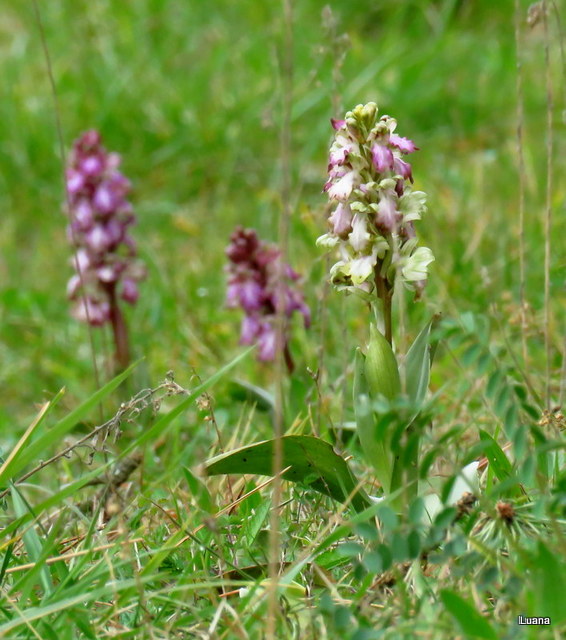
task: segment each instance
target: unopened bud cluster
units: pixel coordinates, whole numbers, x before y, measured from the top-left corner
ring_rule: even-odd
[[[368,103],[348,112],[344,120],[332,120],[336,134],[329,153],[328,178],[324,189],[335,206],[329,218],[329,232],[318,239],[317,245],[339,249],[340,259],[331,269],[331,280],[340,287],[354,287],[369,291],[373,288],[376,270],[392,290],[398,272],[405,285],[419,295],[426,284],[428,264],[435,259],[428,247],[418,247],[414,224],[426,209],[426,193],[412,190],[412,167],[404,158],[418,149],[412,141],[396,134],[396,120],[386,115],[379,118],[376,103]]]
[[[139,296],[137,283],[145,277],[145,268],[136,258],[136,245],[127,230],[136,222],[132,207],[127,198],[131,184],[118,169],[121,159],[117,153],[108,153],[102,145],[100,134],[92,129],[75,141],[66,173],[67,202],[70,221],[68,231],[69,239],[76,249],[72,263],[77,273],[69,281],[67,289],[68,296],[74,303],[72,314],[78,319],[94,326],[102,325],[111,320],[111,310],[118,297],[131,304],[135,304]]]
[[[245,313],[241,327],[241,344],[258,344],[258,359],[265,361],[274,360],[277,348],[276,329],[279,296],[282,296],[281,306],[286,323],[284,328],[282,349],[286,350],[288,342],[288,321],[296,310],[301,313],[306,327],[310,326],[310,311],[304,300],[302,293],[295,287],[300,276],[287,264],[282,265],[280,251],[273,245],[266,244],[259,239],[255,230],[238,227],[231,236],[226,252],[229,262],[227,269],[228,275],[227,306],[231,308],[241,308]],[[284,281],[280,283],[280,276]]]

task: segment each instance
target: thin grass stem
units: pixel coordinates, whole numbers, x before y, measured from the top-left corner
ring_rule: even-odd
[[[520,303],[521,334],[522,356],[524,365],[527,366],[527,328],[526,311],[527,307],[526,294],[525,237],[525,201],[526,177],[524,155],[524,109],[523,76],[521,52],[522,48],[521,27],[521,11],[519,0],[515,0],[514,21],[516,56],[516,140],[519,180],[518,204],[519,208],[519,255]]]
[[[543,0],[544,57],[546,89],[546,114],[547,118],[546,153],[547,157],[546,184],[546,196],[544,226],[544,236],[545,240],[544,251],[544,336],[546,363],[545,390],[546,407],[550,410],[551,398],[551,327],[550,266],[551,254],[552,212],[553,166],[553,92],[550,53],[550,39],[548,23],[548,5],[547,0]]]
[[[77,246],[71,220],[70,198],[64,173],[64,168],[66,165],[66,157],[62,125],[60,111],[59,101],[49,49],[40,10],[37,0],[33,0],[34,12],[38,28],[53,100],[55,123],[60,157],[63,169],[63,182],[66,204],[66,208],[73,247]],[[87,322],[87,329],[89,337],[92,364],[95,383],[97,391],[101,387],[100,378],[96,357],[93,330],[90,322],[88,305],[84,291],[82,270],[79,263],[76,249],[74,255],[74,259],[75,267],[81,283],[82,296]],[[100,414],[102,420],[102,407],[100,407]]]
[[[274,444],[272,505],[278,506],[281,502],[282,482],[280,472],[283,465],[283,451],[282,444],[284,412],[283,402],[285,377],[288,366],[284,353],[285,335],[285,279],[284,271],[287,258],[291,208],[291,113],[293,101],[293,13],[292,0],[282,0],[282,7],[283,28],[279,63],[281,83],[281,136],[280,140],[281,154],[281,208],[278,227],[278,241],[281,252],[278,279],[279,294],[277,302],[275,387]],[[268,609],[266,635],[268,640],[275,640],[279,609],[278,594],[280,539],[280,510],[276,508],[270,512],[269,565]]]

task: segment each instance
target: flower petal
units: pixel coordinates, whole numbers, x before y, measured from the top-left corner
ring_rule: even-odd
[[[261,326],[261,332],[258,339],[258,359],[261,361],[272,361],[275,359],[276,351],[276,332],[269,322],[263,322]]]
[[[378,143],[374,143],[371,150],[373,164],[376,170],[381,173],[393,169],[394,158],[391,150],[384,145]]]
[[[418,150],[418,149],[413,141],[405,137],[401,137],[394,133],[391,133],[389,137],[389,144],[390,144],[398,149],[403,153],[408,154]]]
[[[396,206],[397,203],[394,190],[387,190],[382,193],[381,199],[378,204],[377,209],[376,224],[382,229],[387,232],[391,232],[395,229],[399,216]]]
[[[376,262],[376,255],[374,251],[371,255],[365,256],[352,260],[349,265],[350,277],[354,285],[360,285],[368,279],[373,273]]]
[[[241,330],[240,343],[244,345],[249,345],[253,343],[260,330],[260,323],[258,319],[255,315],[253,316],[246,315],[242,320],[241,326]]]
[[[352,212],[349,204],[347,204],[340,202],[334,212],[330,215],[329,220],[333,228],[333,233],[338,236],[345,236],[352,230]]]
[[[411,183],[413,182],[412,169],[411,165],[400,158],[394,158],[394,170],[396,174],[401,175],[404,179],[408,179]]]
[[[418,247],[407,260],[401,271],[403,279],[407,282],[415,282],[427,279],[428,273],[428,265],[435,259],[431,250],[427,247]]]
[[[349,197],[354,187],[355,182],[357,178],[357,172],[354,171],[350,171],[337,181],[332,184],[328,190],[328,193],[331,199],[342,201],[346,201]]]
[[[364,214],[356,213],[353,218],[352,225],[352,231],[348,237],[348,241],[355,251],[363,251],[368,245],[370,238],[367,228],[367,216]]]
[[[130,278],[126,278],[123,282],[122,289],[121,298],[130,304],[135,304],[139,297],[139,290],[136,282]]]

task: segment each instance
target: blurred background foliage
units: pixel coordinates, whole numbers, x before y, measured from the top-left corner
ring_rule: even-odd
[[[204,377],[237,353],[238,316],[222,307],[225,293],[224,248],[235,224],[255,227],[265,240],[275,240],[280,210],[281,159],[280,155],[282,22],[280,5],[256,0],[96,2],[63,0],[38,3],[58,94],[58,110],[66,150],[84,129],[99,128],[109,149],[122,153],[124,171],[133,183],[138,225],[133,231],[150,272],[137,307],[127,311],[135,354],[147,357],[135,384],[157,381],[171,368],[186,385],[194,367]],[[362,304],[325,291],[326,261],[313,242],[325,229],[325,198],[322,194],[331,132],[329,120],[357,104],[373,100],[399,121],[399,134],[413,138],[421,149],[412,162],[417,187],[429,193],[429,212],[418,231],[437,256],[424,303],[409,307],[410,334],[437,309],[452,317],[467,311],[496,317],[511,341],[518,339],[519,280],[516,56],[513,1],[463,0],[336,0],[328,6],[321,0],[301,0],[294,3],[292,150],[293,213],[289,251],[291,264],[305,276],[304,289],[316,319],[309,337],[298,325],[294,341],[299,377],[309,380],[306,368],[318,369],[321,342],[326,351],[321,393],[329,393],[351,359],[354,337],[367,337],[367,314]],[[63,212],[63,166],[58,145],[55,109],[33,2],[4,2],[0,27],[0,355],[0,417],[9,440],[24,428],[37,403],[66,385],[70,391],[62,410],[94,391],[88,332],[70,318],[64,288],[71,271]],[[522,72],[525,114],[526,245],[529,355],[537,385],[542,380],[543,228],[547,168],[544,33],[541,23],[530,29],[526,20],[529,3],[520,2]],[[564,322],[564,180],[563,73],[555,13],[550,21],[554,112],[553,260],[551,265],[553,372],[560,369],[559,349]],[[249,359],[242,377],[267,385],[271,371]],[[450,360],[441,358],[436,380],[445,381],[451,370]],[[110,351],[109,340],[96,331],[95,343],[101,355]],[[558,16],[564,2],[553,4]]]

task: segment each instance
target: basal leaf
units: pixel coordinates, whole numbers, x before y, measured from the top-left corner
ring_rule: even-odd
[[[394,353],[389,343],[377,328],[372,323],[370,326],[370,340],[368,345],[367,354],[364,360],[365,364],[365,376],[370,396],[375,399],[381,395],[391,401],[398,397],[401,391],[401,383],[397,361]]]
[[[351,495],[353,507],[357,510],[365,509],[372,504],[366,493],[358,487],[358,483],[343,458],[336,454],[330,444],[316,437],[292,435],[282,437],[282,468],[290,467],[283,475],[284,479],[293,482],[308,483],[309,487],[331,497],[340,502],[345,502]],[[251,474],[273,476],[274,439],[250,445],[218,456],[208,461],[205,466],[208,475],[232,474]]]
[[[387,442],[383,438],[379,439],[377,433],[375,417],[370,404],[368,383],[365,372],[365,357],[359,348],[355,357],[354,402],[357,430],[363,453],[367,461],[375,469],[377,478],[386,494],[390,492],[393,464],[393,456]]]

